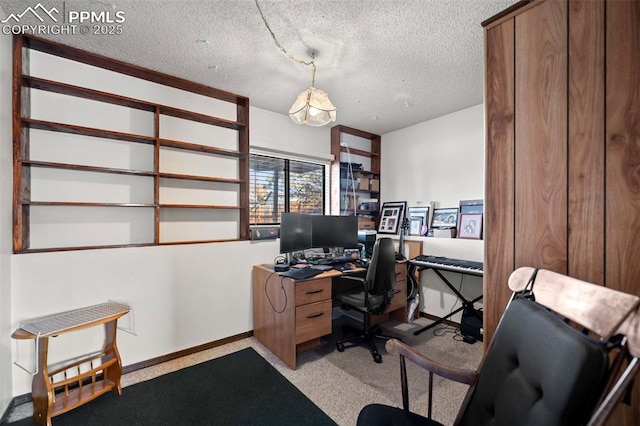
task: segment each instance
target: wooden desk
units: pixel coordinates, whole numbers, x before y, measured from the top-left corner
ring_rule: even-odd
[[[292,369],[296,369],[297,354],[320,345],[322,337],[332,333],[332,280],[344,273],[336,270],[327,271],[306,280],[296,280],[274,273],[271,265],[254,265],[253,270],[253,313],[254,337]],[[392,301],[386,313],[377,317],[372,323],[379,323],[390,316],[405,323],[407,319],[406,292],[407,288],[406,281],[406,262],[396,263],[396,287]]]
[[[127,314],[130,310],[129,306],[113,302],[101,304],[52,315],[23,323],[11,336],[15,339],[35,339],[37,343],[37,371],[33,378],[32,385],[33,409],[33,421],[44,425],[51,426],[53,417],[73,409],[111,390],[121,395],[122,391],[120,382],[122,366],[116,343],[117,319]],[[105,339],[103,348],[99,353],[79,360],[75,360],[53,371],[49,371],[48,362],[48,339],[69,332],[96,326],[103,324],[105,328]]]

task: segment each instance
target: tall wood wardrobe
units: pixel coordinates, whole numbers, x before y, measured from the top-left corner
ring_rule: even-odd
[[[509,297],[507,278],[514,269],[523,265],[545,268],[609,287],[640,295],[640,0],[537,0],[522,2],[484,22],[485,40],[486,169],[485,192],[484,324],[485,342],[491,338]],[[640,425],[640,380],[636,381],[632,406],[619,408],[610,425]]]

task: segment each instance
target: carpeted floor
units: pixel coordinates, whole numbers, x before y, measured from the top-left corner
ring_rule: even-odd
[[[239,351],[124,388],[122,397],[110,392],[91,402],[54,418],[54,423],[58,426],[84,425],[89,426],[131,425],[144,426],[169,425],[265,425],[336,425],[331,419],[252,348],[246,348]],[[26,426],[34,423],[28,417],[13,424],[17,426]]]
[[[357,324],[348,319],[334,322],[334,333],[327,337],[327,343],[316,350],[319,356],[355,377],[364,384],[375,389],[393,401],[394,405],[401,406],[400,373],[400,364],[397,356],[388,355],[384,347],[385,340],[378,340],[377,345],[378,349],[383,355],[383,364],[375,364],[367,347],[362,346],[349,348],[341,353],[335,350],[335,340],[342,335],[340,326],[343,321],[355,326]],[[423,318],[409,324],[391,320],[383,324],[383,331],[387,334],[399,337],[405,343],[415,348],[421,353],[438,362],[455,367],[473,369],[477,368],[482,356],[482,342],[471,345],[463,342],[461,337],[453,327],[436,327],[414,337],[413,333],[431,322]],[[452,424],[469,386],[459,384],[434,376],[434,397],[433,418],[445,424]],[[408,362],[407,367],[411,410],[426,415],[427,407],[428,373],[412,363]]]
[[[298,355],[298,369],[291,370],[252,337],[124,375],[122,380],[123,386],[139,383],[188,366],[200,363],[251,347],[339,425],[351,426],[355,424],[360,409],[371,402],[401,406],[399,363],[396,357],[385,353],[383,341],[379,346],[384,363],[376,364],[365,347],[350,348],[341,353],[335,350],[335,340],[342,335],[340,324],[344,317],[334,322],[334,333],[324,339],[322,346]],[[447,331],[437,328],[413,337],[413,332],[430,323],[427,319],[421,318],[410,324],[390,321],[384,324],[385,332],[396,335],[428,356],[452,366],[470,368],[476,368],[480,361],[482,353],[482,343],[470,345],[461,341],[451,328]],[[452,424],[467,387],[439,379],[434,383],[434,419],[446,424]],[[409,363],[411,407],[412,411],[426,414],[427,398],[425,393],[427,376],[423,371]],[[31,403],[14,408],[9,419],[10,423],[31,416]]]

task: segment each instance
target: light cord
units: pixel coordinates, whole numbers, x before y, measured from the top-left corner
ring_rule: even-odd
[[[301,60],[296,58],[287,52],[285,48],[280,44],[271,28],[268,23],[263,13],[257,0],[254,0],[263,21],[273,40],[277,48],[291,60],[295,63],[307,66],[312,66],[313,70],[312,75],[312,87],[315,87],[315,82],[316,66],[314,61],[315,53],[311,53],[312,61],[307,61]]]

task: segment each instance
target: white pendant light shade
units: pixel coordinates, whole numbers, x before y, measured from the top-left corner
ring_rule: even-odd
[[[311,126],[322,126],[327,124],[336,120],[336,109],[325,92],[312,86],[300,93],[292,107],[290,109],[289,114],[292,120],[298,124],[305,124]]]

